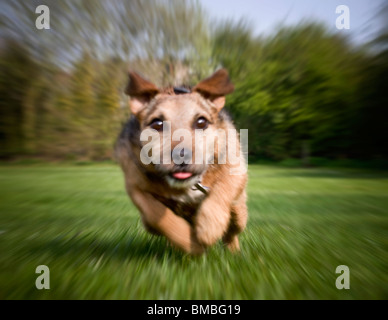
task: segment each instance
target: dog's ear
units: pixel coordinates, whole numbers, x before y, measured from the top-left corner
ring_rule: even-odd
[[[225,104],[225,95],[226,95],[234,91],[234,85],[230,81],[227,69],[220,69],[208,78],[202,81],[193,88],[193,91],[199,93],[207,99],[213,102],[219,112],[224,106]]]
[[[129,72],[129,81],[127,86],[124,92],[131,97],[130,102],[130,109],[133,115],[137,115],[150,100],[157,94],[158,94],[159,90],[155,85],[148,81],[144,79],[138,74],[134,72]]]

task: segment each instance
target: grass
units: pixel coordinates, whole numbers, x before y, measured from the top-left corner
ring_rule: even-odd
[[[388,173],[362,170],[330,169],[301,169],[251,165],[249,169],[249,224],[241,239],[242,253],[233,256],[219,244],[200,257],[191,257],[176,251],[167,245],[166,240],[145,233],[139,221],[139,215],[125,193],[122,175],[118,167],[110,164],[88,166],[52,165],[0,166],[0,299],[388,299],[388,293]],[[42,263],[50,268],[50,290],[37,290],[35,268]],[[350,270],[350,290],[338,290],[335,285],[336,277],[335,270],[338,265],[347,265]]]

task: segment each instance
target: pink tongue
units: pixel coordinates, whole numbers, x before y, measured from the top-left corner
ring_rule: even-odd
[[[173,177],[177,179],[186,179],[192,176],[192,173],[186,172],[177,172],[173,174]]]

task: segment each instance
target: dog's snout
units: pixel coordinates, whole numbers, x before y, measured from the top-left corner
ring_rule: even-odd
[[[174,149],[172,152],[172,159],[175,164],[179,164],[180,165],[184,164],[188,164],[191,162],[192,158],[192,153],[190,149],[186,148],[174,148]]]

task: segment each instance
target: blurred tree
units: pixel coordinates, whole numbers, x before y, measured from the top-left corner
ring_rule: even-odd
[[[359,96],[362,102],[360,111],[356,115],[356,125],[352,135],[353,149],[353,157],[360,158],[388,158],[388,120],[387,116],[388,112],[388,92],[387,88],[388,80],[388,22],[386,18],[388,14],[388,3],[383,3],[376,18],[380,20],[380,24],[381,28],[373,40],[367,44],[366,49],[368,50],[367,57],[362,65],[362,74],[363,80],[359,88]]]
[[[307,166],[310,156],[371,158],[388,156],[387,121],[384,115],[387,106],[388,42],[386,23],[374,42],[365,47],[356,47],[345,38],[331,34],[324,26],[312,23],[280,28],[270,36],[254,37],[250,22],[225,20],[212,22],[197,1],[162,0],[152,3],[139,0],[96,1],[78,0],[61,2],[45,0],[51,11],[51,30],[38,30],[34,28],[36,16],[35,9],[41,2],[37,0],[26,1],[14,0],[0,3],[0,125],[1,157],[9,157],[29,154],[63,158],[106,159],[111,157],[113,142],[121,124],[128,117],[127,98],[123,93],[128,69],[136,70],[160,86],[184,84],[194,84],[222,66],[227,68],[236,87],[235,92],[228,98],[226,107],[232,115],[238,127],[249,129],[249,156],[276,159],[301,156]],[[380,12],[388,11],[386,5]]]
[[[50,8],[51,26],[50,30],[39,31],[34,28],[36,17],[35,8],[42,3],[38,0],[25,1],[17,0],[2,3],[0,13],[1,36],[9,36],[24,43],[26,47],[30,48],[35,58],[44,63],[51,61],[62,67],[69,67],[85,53],[86,48],[90,55],[101,62],[113,56],[117,56],[126,61],[136,61],[136,67],[159,85],[177,84],[179,82],[195,82],[212,72],[214,67],[211,61],[211,39],[208,30],[207,15],[197,1],[163,0],[152,2],[136,0],[119,0],[112,2],[100,0],[91,1],[79,0],[60,2],[53,0],[46,0],[45,4]]]
[[[105,159],[110,157],[110,153],[116,137],[113,133],[118,132],[120,128],[120,112],[121,102],[119,89],[124,87],[124,81],[127,80],[123,71],[124,69],[124,64],[118,59],[110,59],[110,60],[102,64],[96,79],[96,106],[94,120],[95,134],[93,140],[93,159]]]
[[[18,154],[24,154],[30,147],[29,143],[34,139],[34,125],[35,121],[34,116],[36,112],[33,102],[37,93],[34,89],[34,85],[39,77],[39,69],[37,65],[24,48],[15,41],[10,40],[5,43],[4,48],[0,54],[0,93],[1,97],[0,110],[0,127],[1,151],[1,156],[6,157]]]
[[[307,24],[293,28],[282,29],[268,44],[268,59],[282,66],[271,79],[276,79],[272,85],[278,100],[272,107],[278,109],[282,114],[283,121],[279,122],[278,126],[291,135],[288,143],[291,148],[291,156],[297,156],[298,145],[302,146],[302,155],[307,158],[311,152],[310,148],[318,155],[328,141],[333,150],[328,150],[326,145],[326,155],[333,151],[333,155],[347,154],[349,145],[349,136],[354,121],[353,117],[358,111],[358,102],[355,98],[360,80],[359,58],[358,54],[353,52],[346,38],[330,35],[323,26]]]
[[[248,28],[240,23],[236,26],[221,25],[215,34],[215,54],[225,66],[233,72],[238,83],[236,92],[229,101],[228,106],[240,126],[250,129],[250,153],[271,158],[302,157],[307,165],[311,151],[318,155],[322,152],[328,155],[347,154],[352,126],[359,107],[356,95],[360,81],[359,54],[353,51],[347,40],[327,33],[324,27],[314,24],[307,24],[290,28],[282,28],[273,36],[266,39],[253,38]]]
[[[95,101],[96,103],[95,96],[93,85],[94,85],[93,62],[91,57],[89,53],[85,52],[80,60],[75,64],[71,84],[71,88],[73,111],[76,116],[87,118],[91,117],[94,111]]]

